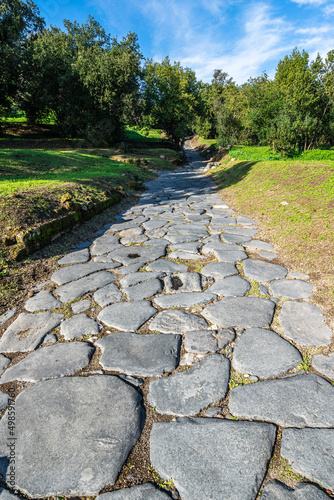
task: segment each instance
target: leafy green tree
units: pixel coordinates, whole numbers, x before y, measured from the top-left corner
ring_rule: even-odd
[[[144,121],[151,126],[159,127],[164,130],[167,134],[175,143],[179,147],[182,140],[186,137],[189,132],[191,123],[193,122],[198,104],[199,83],[198,83],[194,72],[188,68],[184,68],[178,63],[172,64],[167,56],[161,63],[155,62],[151,60],[146,61],[144,72],[143,90],[144,108]]]

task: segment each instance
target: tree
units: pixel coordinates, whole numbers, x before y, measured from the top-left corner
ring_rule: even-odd
[[[193,122],[198,101],[199,86],[194,72],[188,68],[183,68],[177,61],[172,65],[168,57],[167,57],[160,63],[148,60],[145,65],[144,71],[143,94],[145,113],[144,121],[151,126],[162,128],[175,143],[179,149],[180,143],[186,136],[189,132],[191,123]]]

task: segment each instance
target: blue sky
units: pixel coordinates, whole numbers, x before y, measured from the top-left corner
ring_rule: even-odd
[[[324,57],[329,50],[334,50],[334,0],[272,0],[268,2],[243,0],[34,0],[47,23],[62,27],[62,19],[76,20],[80,23],[84,22],[90,13],[112,36],[121,38],[131,31],[136,32],[139,37],[139,43],[144,56],[159,61],[169,54],[171,61],[180,61],[183,66],[187,66],[195,70],[198,79],[209,82],[215,69],[226,71],[239,84],[246,82],[250,76],[255,77],[266,71],[270,77],[274,76],[277,63],[296,46],[309,52],[311,60],[315,58],[318,52]]]

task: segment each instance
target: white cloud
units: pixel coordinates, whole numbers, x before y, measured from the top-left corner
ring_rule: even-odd
[[[302,6],[305,5],[314,5],[314,6],[326,4],[329,1],[327,0],[292,0],[292,2],[297,3],[297,4]]]

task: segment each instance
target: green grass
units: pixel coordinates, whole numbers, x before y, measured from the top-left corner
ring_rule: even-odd
[[[282,160],[281,155],[277,154],[273,154],[269,147],[249,146],[233,146],[230,151],[230,157],[235,158],[241,160],[254,160],[258,161],[265,160]]]
[[[133,128],[128,127],[126,130],[126,139],[128,140],[146,142],[160,142],[162,139],[162,131],[159,129],[148,129],[136,127],[131,127]]]
[[[218,148],[217,139],[207,139],[199,137],[198,138],[198,142],[202,144],[205,144],[216,149]]]

